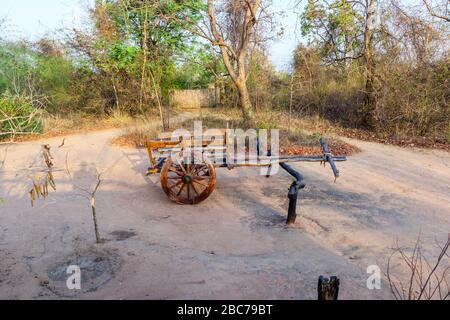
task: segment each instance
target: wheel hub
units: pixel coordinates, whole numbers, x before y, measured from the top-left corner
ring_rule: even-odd
[[[192,181],[193,179],[191,175],[184,175],[182,179],[184,183],[188,184],[192,183]]]

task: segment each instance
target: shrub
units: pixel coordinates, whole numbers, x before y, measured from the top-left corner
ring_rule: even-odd
[[[42,133],[43,128],[42,123],[38,116],[38,110],[33,107],[31,101],[26,97],[18,95],[12,95],[7,92],[0,97],[0,139],[9,138],[13,138],[18,135]]]
[[[265,112],[261,112],[256,116],[256,120],[255,124],[256,128],[261,129],[265,129],[269,130],[274,129],[278,129],[280,128],[279,117],[276,112],[267,111]]]

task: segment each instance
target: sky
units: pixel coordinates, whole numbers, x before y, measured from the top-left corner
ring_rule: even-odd
[[[6,18],[8,23],[6,33],[13,36],[32,40],[40,37],[44,35],[50,36],[55,35],[56,30],[64,27],[79,26],[82,24],[86,16],[87,9],[94,0],[0,0],[0,19]],[[272,62],[278,70],[286,70],[291,62],[292,53],[300,39],[295,33],[297,21],[297,16],[293,10],[294,0],[273,0],[273,10],[277,12],[284,12],[278,18],[282,24],[285,31],[282,37],[268,44],[268,48]]]

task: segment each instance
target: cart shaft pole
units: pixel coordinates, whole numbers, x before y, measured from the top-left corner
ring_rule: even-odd
[[[297,208],[298,193],[300,189],[304,189],[305,185],[303,181],[303,176],[286,163],[280,163],[280,166],[296,179],[292,184],[289,190],[288,196],[289,200],[289,205],[287,221],[286,224],[291,225],[295,223],[297,216],[296,210]]]

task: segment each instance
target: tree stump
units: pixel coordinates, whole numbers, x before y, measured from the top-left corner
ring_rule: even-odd
[[[322,301],[329,300],[338,300],[340,281],[336,276],[333,276],[329,278],[329,279],[322,276],[319,277],[318,288],[318,300]]]

